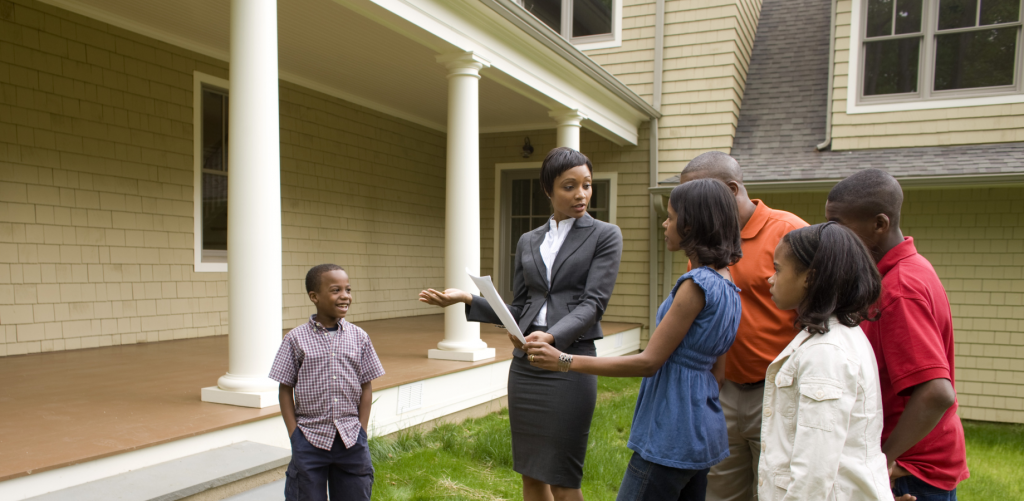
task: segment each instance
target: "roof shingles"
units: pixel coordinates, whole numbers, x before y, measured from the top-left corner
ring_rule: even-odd
[[[731,153],[743,167],[745,180],[756,182],[841,179],[863,168],[881,168],[900,178],[1024,172],[1024,143],[1016,143],[818,152],[814,146],[825,139],[826,127],[830,2],[821,0],[763,0],[758,28],[752,52],[740,114]]]

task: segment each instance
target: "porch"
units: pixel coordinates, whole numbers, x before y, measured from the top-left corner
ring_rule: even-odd
[[[0,401],[0,499],[21,499],[245,440],[289,447],[278,407],[250,408],[201,402],[199,389],[227,371],[228,336],[209,337],[0,358],[0,379],[8,383]],[[481,339],[496,349],[497,357],[473,363],[426,358],[426,353],[444,333],[443,314],[358,322],[370,335],[387,374],[374,382],[374,401],[370,434],[386,434],[438,418],[459,419],[460,413],[497,410],[506,391],[507,368],[513,353],[504,330],[492,325],[481,325]],[[619,355],[639,349],[639,324],[604,322],[606,339],[599,342],[600,355]]]

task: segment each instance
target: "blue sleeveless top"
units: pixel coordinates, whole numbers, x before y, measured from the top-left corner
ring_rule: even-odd
[[[681,276],[668,297],[659,308],[656,319],[659,324],[668,311],[681,284],[689,278],[704,291],[706,305],[697,316],[683,340],[660,369],[651,377],[643,379],[638,395],[628,447],[650,462],[678,469],[706,469],[728,457],[728,441],[725,419],[720,405],[718,384],[711,371],[716,358],[727,352],[734,340],[739,325],[741,310],[739,288],[711,268],[701,267]]]

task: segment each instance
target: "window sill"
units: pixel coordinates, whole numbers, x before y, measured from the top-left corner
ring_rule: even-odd
[[[879,113],[939,109],[1024,103],[1024,94],[1018,93],[979,97],[970,97],[951,99],[927,100],[864,104],[854,104],[855,100],[848,96],[846,111],[848,115],[856,114]]]
[[[612,48],[617,48],[622,46],[622,40],[611,39],[610,40],[606,40],[590,42],[586,42],[572,43],[578,50],[585,51]]]
[[[228,272],[228,263],[196,262],[194,271],[197,273],[210,272]]]

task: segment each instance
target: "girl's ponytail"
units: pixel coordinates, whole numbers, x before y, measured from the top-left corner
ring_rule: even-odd
[[[881,294],[881,277],[870,255],[859,238],[848,229],[834,222],[828,222],[795,230],[786,235],[784,239],[803,271],[809,268],[807,296],[797,309],[797,324],[813,333],[823,334],[829,330],[828,320],[834,315],[842,325],[853,327],[865,320],[873,320],[869,310]]]

